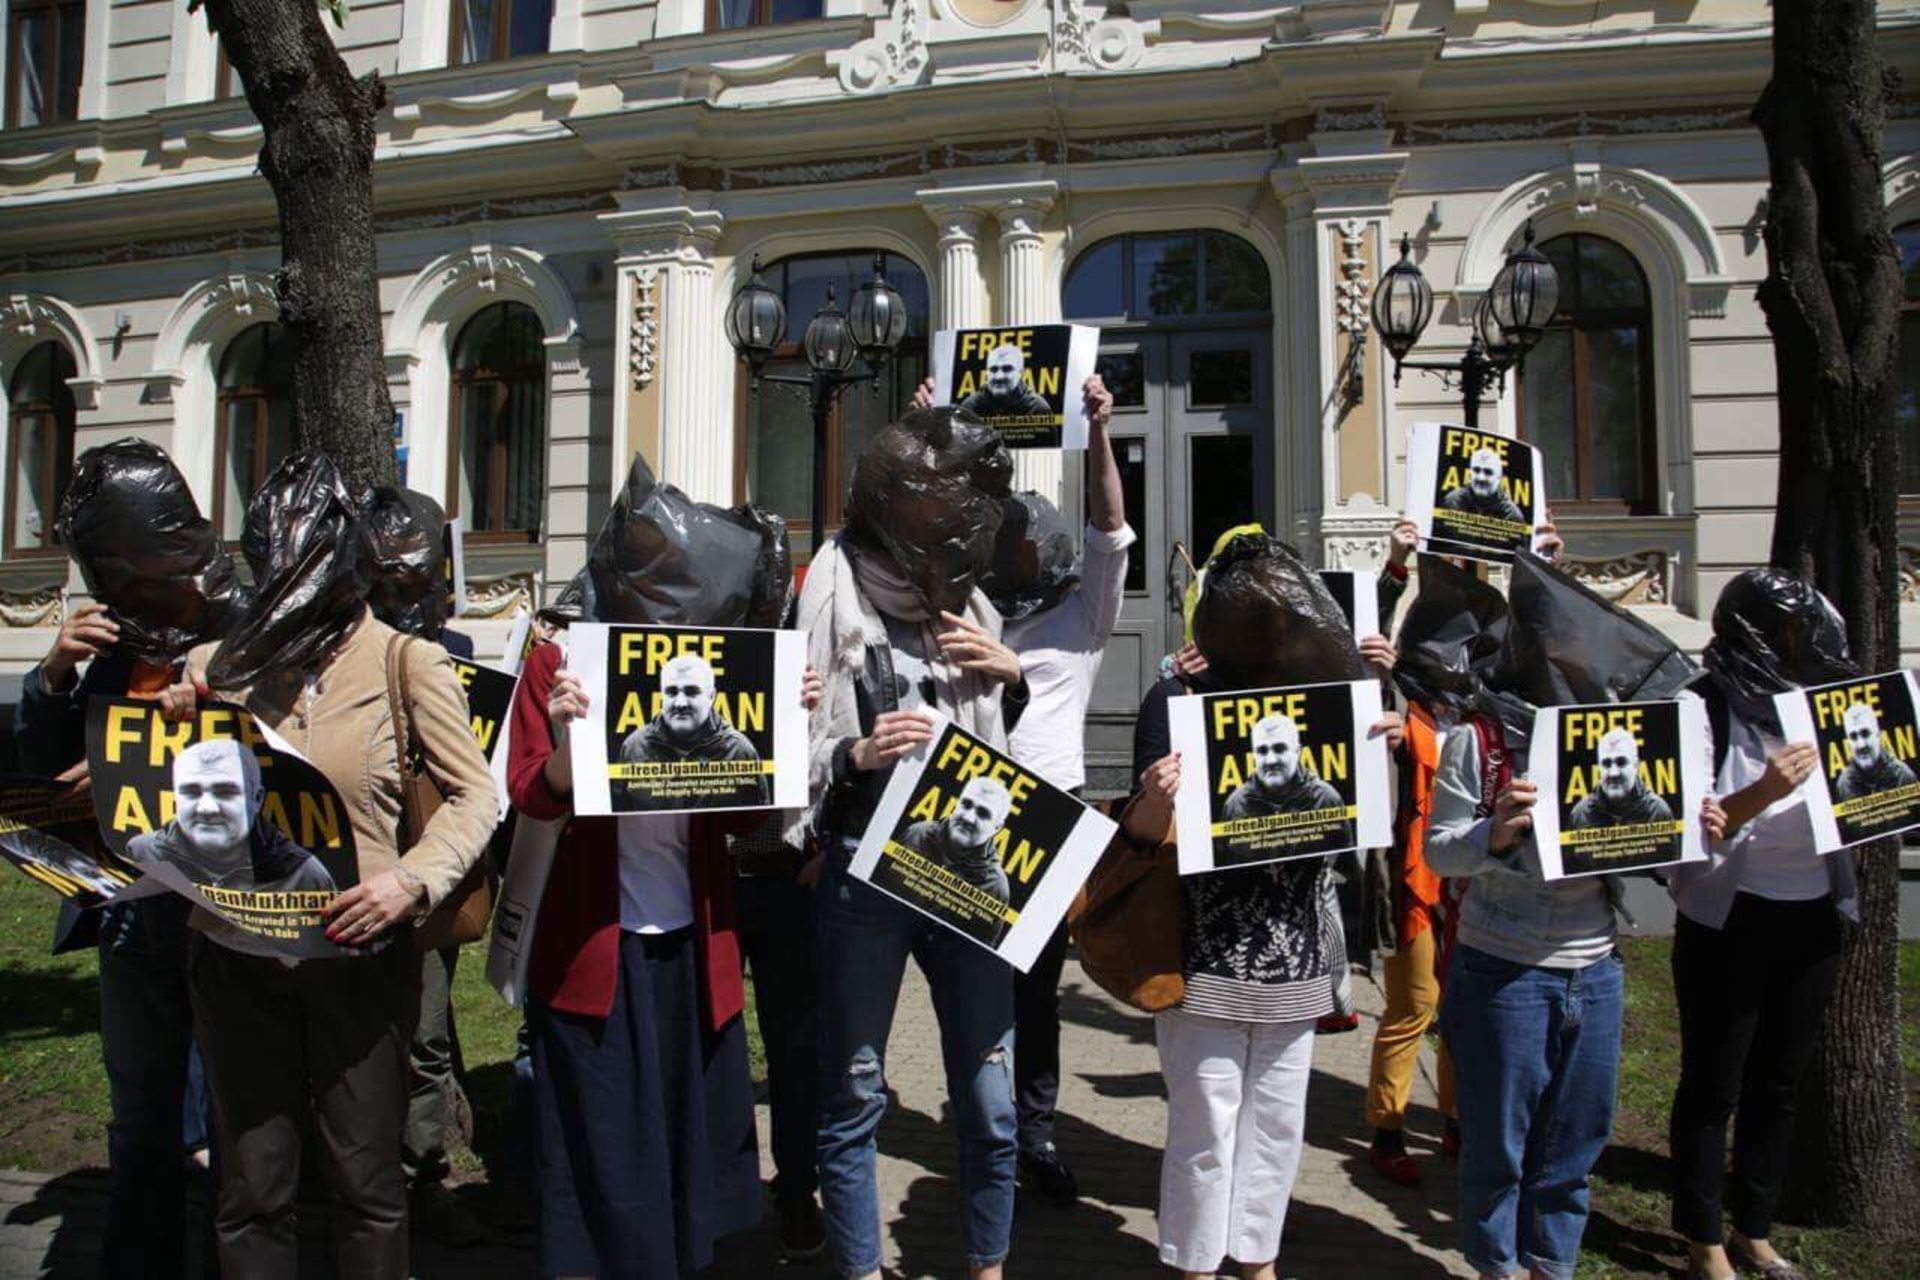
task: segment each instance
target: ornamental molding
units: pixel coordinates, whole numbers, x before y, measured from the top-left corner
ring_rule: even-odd
[[[1399,517],[1397,512],[1381,505],[1367,494],[1356,494],[1350,502],[1323,513],[1319,521],[1319,537],[1323,552],[1322,561],[1325,569],[1379,571],[1384,563],[1392,529]],[[1380,619],[1384,628],[1390,619]]]
[[[538,574],[532,571],[520,571],[496,576],[470,577],[466,579],[467,595],[460,616],[467,619],[492,620],[511,618],[515,612],[524,610],[530,613],[534,610],[538,591]]]
[[[1423,143],[1477,143],[1558,138],[1577,138],[1696,132],[1750,128],[1751,104],[1685,111],[1657,112],[1579,112],[1546,116],[1406,122],[1398,127],[1402,144]]]
[[[1355,105],[1331,105],[1318,108],[1313,118],[1312,131],[1316,133],[1329,133],[1384,130],[1389,127],[1385,102],[1375,101],[1367,104]]]
[[[842,90],[848,93],[864,94],[918,83],[930,64],[926,41],[927,17],[921,0],[891,0],[888,13],[874,24],[873,34],[844,51],[828,51],[828,67],[836,71]]]
[[[75,375],[67,380],[78,410],[95,410],[104,380],[98,346],[83,316],[69,304],[49,295],[22,292],[0,294],[0,376],[10,372],[14,362],[28,351],[46,341],[58,341],[67,349],[75,364]]]
[[[1108,16],[1103,8],[1096,17],[1080,0],[1055,0],[1055,13],[1050,35],[1056,67],[1069,70],[1079,68],[1097,71],[1116,71],[1130,68],[1138,63],[1145,50],[1145,29],[1130,17]]]
[[[64,581],[18,590],[0,587],[0,628],[43,628],[60,626],[65,621],[66,601]]]
[[[1271,124],[1251,127],[1182,134],[1164,134],[1141,137],[1126,137],[1069,141],[1067,145],[1067,160],[1131,160],[1172,158],[1198,154],[1250,150],[1272,150],[1277,143]]]
[[[633,390],[644,390],[656,377],[659,345],[659,330],[655,294],[659,273],[658,267],[644,266],[633,272],[634,284],[633,310],[629,336],[629,358]]]
[[[1662,275],[1685,289],[1688,314],[1696,318],[1723,317],[1733,280],[1717,235],[1700,207],[1674,184],[1651,172],[1609,164],[1601,158],[1598,143],[1569,143],[1567,163],[1512,183],[1482,210],[1470,231],[1458,264],[1453,294],[1466,316],[1502,266],[1509,247],[1518,241],[1525,225],[1532,222],[1540,239],[1581,227],[1620,238],[1656,279]]]
[[[1898,601],[1902,604],[1920,604],[1920,547],[1906,542],[1897,545]]]
[[[170,403],[187,380],[190,371],[210,370],[217,361],[216,351],[250,325],[276,319],[281,311],[274,279],[262,272],[235,270],[193,284],[174,306],[158,331],[152,364],[146,374],[145,400],[149,403]]]
[[[1652,548],[1633,551],[1610,557],[1593,559],[1563,557],[1559,564],[1563,570],[1610,603],[1619,606],[1668,605],[1672,603],[1673,557],[1667,549]]]
[[[262,320],[277,318],[280,309],[277,291],[272,280],[259,273],[236,272],[207,285],[200,294],[199,306],[207,311],[226,311],[251,320],[256,317]]]
[[[1883,201],[1890,214],[1920,195],[1920,155],[1908,155],[1897,158],[1883,168]],[[1902,215],[1911,211],[1901,209]],[[1903,220],[1896,217],[1895,221]]]
[[[482,242],[435,260],[416,274],[392,312],[386,352],[389,368],[408,369],[432,344],[445,344],[438,331],[456,324],[493,301],[519,301],[529,306],[540,319],[550,361],[577,361],[579,323],[573,295],[542,253],[520,246]],[[551,366],[556,374],[562,371],[559,362]]]

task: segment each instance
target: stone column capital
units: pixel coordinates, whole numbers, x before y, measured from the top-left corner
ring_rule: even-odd
[[[598,215],[599,222],[616,246],[617,260],[622,266],[647,262],[703,262],[708,260],[725,227],[725,217],[720,211],[694,206],[684,190],[616,192],[619,209]]]

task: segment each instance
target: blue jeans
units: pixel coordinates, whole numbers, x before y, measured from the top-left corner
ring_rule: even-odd
[[[1466,1259],[1484,1275],[1508,1276],[1518,1265],[1559,1280],[1574,1276],[1587,1217],[1589,1173],[1609,1140],[1615,1100],[1624,985],[1622,964],[1617,954],[1579,969],[1552,969],[1513,963],[1463,945],[1454,954],[1443,997],[1440,1026],[1454,1064],[1462,1142],[1459,1176],[1459,1213]]]
[[[965,1199],[964,1229],[971,1266],[994,1265],[1008,1254],[1015,1195],[1016,1121],[1012,1076],[1014,1006],[1012,969],[988,951],[847,874],[852,844],[830,845],[816,897],[819,1065],[818,1175],[829,1238],[842,1275],[860,1277],[879,1270],[882,1260],[875,1166],[875,1135],[887,1106],[883,1058],[909,953],[927,978],[937,1018],[959,1152],[960,1183]]]

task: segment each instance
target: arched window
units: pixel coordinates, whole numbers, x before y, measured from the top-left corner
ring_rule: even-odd
[[[479,310],[462,328],[454,344],[452,367],[453,474],[446,503],[448,517],[463,516],[466,530],[481,540],[535,541],[541,528],[546,466],[547,367],[541,322],[531,307],[504,301]]]
[[[449,65],[463,65],[547,52],[552,14],[552,0],[452,0]]]
[[[216,456],[219,468],[212,520],[225,539],[236,542],[241,536],[247,505],[270,473],[292,452],[292,344],[282,324],[266,321],[246,328],[229,343],[221,358],[218,373]]]
[[[1920,495],[1920,221],[1898,227],[1894,234],[1900,251],[1905,280],[1900,333],[1901,349],[1895,407],[1895,415],[1900,451],[1900,494]]]
[[[910,404],[913,390],[925,376],[927,364],[928,291],[924,274],[910,260],[886,253],[883,264],[887,280],[900,292],[909,316],[908,330],[895,356],[887,362],[879,383],[850,387],[837,402],[828,423],[825,527],[830,530],[840,526],[855,461],[869,439]],[[739,442],[736,487],[740,497],[784,516],[793,532],[796,552],[804,548],[811,519],[812,469],[812,423],[807,401],[764,382],[757,394],[750,394],[750,379],[742,365],[738,381],[743,437]],[[810,372],[799,342],[831,283],[837,304],[844,311],[856,290],[873,276],[872,249],[786,257],[762,269],[762,279],[783,297],[787,310],[787,342],[767,364],[765,372],[804,376]]]
[[[1615,241],[1582,233],[1556,237],[1540,245],[1559,275],[1559,311],[1537,345],[1527,354],[1519,378],[1520,434],[1543,451],[1548,501],[1557,509],[1651,513],[1660,509],[1650,297],[1646,276],[1631,254]]]
[[[18,362],[9,386],[9,452],[6,533],[6,551],[10,554],[52,550],[59,544],[54,524],[72,470],[76,406],[68,381],[77,373],[71,353],[56,341],[35,346]]]

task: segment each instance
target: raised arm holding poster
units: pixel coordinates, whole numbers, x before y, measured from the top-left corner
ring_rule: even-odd
[[[1543,793],[1533,818],[1543,878],[1550,880],[1655,867],[1705,859],[1698,818],[1711,770],[1708,721],[1704,705],[1697,700],[1545,707],[1536,711],[1527,772]]]
[[[1175,806],[1179,872],[1184,875],[1392,844],[1387,742],[1369,731],[1382,717],[1381,687],[1377,681],[1352,681],[1295,687],[1181,696],[1168,700],[1171,746],[1184,762]]]
[[[1413,425],[1407,447],[1407,516],[1419,530],[1423,551],[1502,563],[1510,562],[1516,549],[1534,549],[1546,506],[1539,455],[1533,447],[1507,436],[1446,424],[1424,422]]]
[[[334,957],[343,953],[325,937],[320,911],[340,892],[358,882],[357,852],[345,803],[323,774],[246,711],[236,706],[206,702],[188,722],[167,722],[152,702],[95,697],[88,706],[87,753],[98,827],[109,849],[145,874],[130,892],[138,896],[150,885],[181,893],[218,919],[222,944],[250,953],[300,959]]]
[[[994,426],[1010,449],[1086,449],[1088,428],[1081,388],[1095,370],[1100,330],[1090,326],[1057,324],[988,329],[939,330],[933,337],[934,405],[958,405]]]
[[[986,948],[1023,972],[1030,968],[1058,926],[1072,898],[1091,871],[1116,829],[1113,822],[938,716],[932,739],[897,764],[850,866],[851,874]]]
[[[807,801],[807,727],[800,694],[805,665],[805,636],[793,631],[574,623],[569,629],[569,668],[580,680],[589,700],[589,715],[569,733],[576,815],[594,815],[804,807]]]
[[[71,785],[42,778],[0,774],[0,855],[28,876],[83,907],[96,906],[119,893],[139,877],[139,870],[102,849],[89,795],[70,796]]]
[[[1815,743],[1820,764],[1803,784],[1817,849],[1821,853],[1920,827],[1920,733],[1915,678],[1912,672],[1897,671],[1774,695],[1786,741]]]

